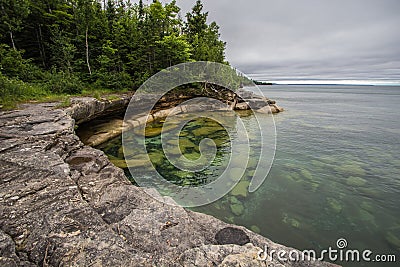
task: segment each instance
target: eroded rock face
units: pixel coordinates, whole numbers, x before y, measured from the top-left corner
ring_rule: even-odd
[[[152,94],[142,95],[134,103],[134,109],[126,110],[126,113],[122,112],[127,108],[131,95],[122,95],[120,100],[102,102],[96,99],[88,97],[75,98],[73,107],[66,109],[67,114],[74,118],[78,124],[87,122],[97,117],[103,118],[110,114],[115,115],[108,117],[95,124],[89,122],[90,130],[86,124],[84,130],[79,129],[78,133],[84,144],[91,146],[97,146],[120,135],[124,129],[123,114],[127,115],[125,118],[125,127],[137,126],[157,119],[166,117],[174,113],[194,112],[207,110],[220,109],[219,105],[207,104],[203,102],[197,105],[181,105],[179,109],[175,109],[176,106],[189,99],[203,95],[196,95],[196,92],[190,91],[185,95],[182,94],[178,95],[174,94],[163,96],[155,106],[151,118],[145,111],[151,103],[158,97]],[[236,94],[226,89],[220,88],[220,91],[209,91],[204,95],[210,98],[217,99],[226,104],[227,108],[235,110],[250,110],[261,113],[268,114],[273,114],[283,112],[283,108],[277,106],[275,101],[243,89],[238,90]],[[136,114],[126,114],[133,111]],[[115,116],[116,113],[121,113],[120,116]]]
[[[248,266],[250,257],[267,243],[270,248],[285,248],[242,227],[227,224],[210,216],[189,211],[177,206],[166,205],[150,197],[145,193],[146,189],[133,186],[124,175],[123,171],[111,164],[103,152],[83,145],[74,132],[74,119],[79,120],[104,112],[103,107],[85,109],[84,104],[80,103],[67,110],[56,109],[54,104],[25,105],[22,110],[0,112],[0,266],[211,266]],[[215,237],[220,230],[228,227],[239,229],[248,236],[249,242],[245,245],[219,245]],[[288,266],[330,266],[330,264],[319,262],[283,263]]]
[[[112,101],[104,100],[100,101],[94,98],[88,97],[84,97],[74,98],[72,101],[73,107],[66,109],[67,114],[74,118],[78,124],[89,121],[97,117],[123,111],[129,103],[132,96],[132,94],[128,94],[124,95],[120,95],[119,98]]]

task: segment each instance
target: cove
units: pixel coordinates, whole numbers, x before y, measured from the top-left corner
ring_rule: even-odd
[[[346,238],[351,247],[359,249],[369,249],[377,253],[396,253],[400,246],[399,197],[399,166],[398,144],[399,122],[397,102],[399,98],[398,87],[316,86],[266,86],[261,88],[265,94],[278,100],[288,111],[275,116],[278,136],[277,153],[272,170],[261,188],[254,193],[248,193],[245,189],[248,183],[245,179],[225,197],[207,206],[194,209],[215,216],[227,222],[243,225],[251,229],[286,245],[301,248],[322,250],[335,245],[336,240],[341,237]],[[212,172],[204,172],[189,178],[186,173],[181,173],[168,169],[164,158],[157,156],[161,171],[167,169],[164,174],[172,180],[184,183],[203,183],[212,178]],[[197,152],[193,146],[195,138],[213,137],[214,131],[197,132],[199,136],[190,136],[197,126],[206,122],[194,121],[192,127],[185,130],[182,136],[182,143],[192,141],[187,150],[188,155],[195,157]],[[99,147],[109,155],[117,156],[116,149],[120,140],[117,138]],[[219,148],[221,162],[228,155],[223,152],[230,145],[222,142]],[[148,145],[155,149],[159,140],[157,136],[149,136]],[[363,263],[346,263],[346,266],[368,266]],[[251,124],[252,116],[243,118]],[[156,129],[160,126],[156,123],[150,126]],[[377,102],[381,103],[380,107],[375,106]]]

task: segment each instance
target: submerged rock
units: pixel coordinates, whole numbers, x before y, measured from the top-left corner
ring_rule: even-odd
[[[198,145],[194,144],[193,142],[186,138],[180,138],[179,141],[179,145],[182,151],[184,151],[188,148],[198,148]],[[198,149],[197,150],[198,152]]]
[[[350,186],[359,187],[363,186],[365,185],[367,181],[364,179],[360,177],[356,177],[352,176],[346,179],[346,184]]]
[[[196,129],[195,129],[191,132],[196,136],[208,136],[218,131],[222,130],[224,129],[219,126],[219,127],[206,126],[208,127],[200,127]]]
[[[370,203],[369,202],[363,201],[360,206],[363,209],[369,212],[373,213],[374,211],[374,206]]]
[[[343,208],[340,202],[337,200],[333,198],[328,197],[327,200],[328,205],[332,211],[336,212],[334,213],[339,213],[341,212]]]
[[[388,243],[399,251],[400,251],[400,238],[396,236],[393,232],[390,231],[385,234],[385,239]]]
[[[164,162],[165,158],[165,156],[160,152],[154,152],[156,151],[148,153],[148,155],[150,159],[151,162],[156,165],[160,165]]]
[[[311,173],[309,173],[311,172],[305,169],[302,169],[300,172],[302,176],[308,180],[311,180],[312,182],[313,178],[313,177]]]
[[[244,173],[245,170],[240,168],[234,167],[229,170],[229,174],[231,178],[231,179],[235,179],[237,182],[237,179],[240,179]]]
[[[309,184],[311,188],[312,192],[317,192],[317,191],[320,186],[320,184],[316,182],[313,182],[309,183]]]
[[[232,197],[229,197],[229,202],[232,204],[242,203],[234,196],[230,196]]]
[[[146,127],[145,132],[145,137],[153,137],[157,136],[161,134],[163,130],[163,127]]]
[[[250,227],[250,231],[251,230],[256,233],[260,233],[261,231],[259,227],[255,225],[253,225]]]
[[[250,183],[249,181],[240,181],[232,190],[230,195],[237,196],[247,197],[248,192],[248,188]]]
[[[365,187],[356,188],[358,189],[356,190],[362,195],[367,197],[371,199],[382,199],[381,192],[374,188]]]
[[[345,164],[337,167],[335,167],[335,170],[341,173],[351,176],[364,176],[365,174],[365,170],[360,166],[356,164]]]
[[[112,163],[117,167],[122,169],[126,169],[127,168],[127,164],[124,159],[110,158],[111,163]]]
[[[269,114],[277,113],[278,111],[274,108],[270,106],[266,106],[262,108],[256,110],[256,112],[260,113]]]
[[[288,214],[284,213],[283,216],[283,223],[287,224],[293,227],[294,228],[300,228],[301,224],[300,223],[297,219],[291,217],[290,218]]]
[[[377,226],[375,218],[375,216],[374,216],[369,212],[365,210],[361,209],[360,211],[359,209],[359,216],[361,220],[366,221],[371,223],[372,225]]]
[[[244,211],[244,207],[242,203],[234,203],[236,204],[232,204],[231,203],[230,208],[233,214],[237,216],[241,216],[242,215]]]
[[[213,141],[217,147],[220,147],[225,144],[229,142],[230,142],[229,138],[221,137],[217,138],[212,138]]]

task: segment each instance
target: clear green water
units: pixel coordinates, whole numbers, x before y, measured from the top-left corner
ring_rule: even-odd
[[[243,225],[277,242],[300,249],[325,249],[330,246],[334,248],[337,238],[346,238],[351,249],[369,249],[375,253],[396,254],[400,259],[400,153],[400,87],[332,86],[265,86],[260,87],[264,94],[277,101],[286,111],[275,116],[277,131],[277,148],[275,160],[267,179],[255,193],[248,193],[245,189],[248,184],[247,175],[242,181],[230,194],[212,204],[194,209],[212,215],[228,222]],[[182,143],[181,148],[190,159],[198,157],[198,144],[201,139],[207,137],[216,140],[218,150],[216,158],[208,169],[195,173],[188,173],[177,170],[167,162],[161,151],[160,137],[156,135],[160,125],[152,124],[146,142],[151,159],[161,173],[176,184],[185,185],[206,184],[219,175],[218,170],[229,155],[229,143],[226,133],[212,121],[200,120],[191,122],[181,134]],[[115,161],[122,158],[121,139],[117,138],[99,147]],[[139,165],[135,170],[135,175],[147,175],[147,168]],[[372,263],[341,263],[346,266],[368,266]],[[247,125],[254,124],[254,117],[246,116],[242,118]],[[134,159],[138,157],[134,150],[127,158]],[[375,266],[396,266],[396,264],[382,263]],[[235,155],[234,160],[241,160],[239,155]],[[133,135],[130,141],[134,145],[135,139]],[[248,172],[252,172],[251,165]]]

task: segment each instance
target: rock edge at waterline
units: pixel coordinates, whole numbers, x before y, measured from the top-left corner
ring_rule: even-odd
[[[164,96],[153,113],[149,116],[146,114],[138,114],[134,119],[126,120],[124,124],[122,118],[111,117],[105,122],[94,125],[90,123],[90,129],[86,129],[79,131],[81,140],[84,144],[91,146],[97,146],[114,138],[121,135],[125,128],[123,127],[133,127],[148,123],[161,118],[164,118],[176,112],[175,107],[182,102],[195,96],[189,95],[170,96]],[[243,97],[239,97],[234,93],[229,90],[223,90],[223,93],[217,94],[212,91],[209,96],[225,102],[228,109],[240,111],[251,110],[255,112],[267,114],[276,114],[284,111],[284,109],[278,106],[275,101],[242,89],[238,93]],[[92,98],[79,98],[75,99],[75,106],[66,110],[70,115],[76,119],[78,124],[89,121],[97,116],[103,117],[110,114],[123,111],[128,106],[131,95],[123,95],[120,100],[110,101],[98,101]],[[213,107],[199,105],[196,110],[194,105],[188,106],[182,104],[179,109],[182,113],[189,112],[194,112],[213,109]],[[135,104],[141,104],[147,100],[142,98],[141,102]],[[152,100],[152,94],[148,99]]]
[[[101,151],[84,145],[74,133],[75,120],[94,117],[105,112],[104,108],[108,105],[96,100],[87,101],[75,100],[75,104],[67,110],[56,109],[56,104],[49,103],[24,105],[21,110],[0,112],[0,174],[0,266],[182,266],[266,266],[267,262],[256,261],[256,253],[267,244],[270,249],[290,250],[242,227],[227,224],[210,216],[190,211],[180,207],[163,204],[148,196],[144,191],[149,189],[139,188],[131,184],[124,175],[122,170],[114,166]],[[242,235],[247,235],[250,243],[244,245],[232,244],[228,241],[221,245],[216,239],[217,233],[228,227],[233,227],[242,231]],[[286,266],[335,266],[324,262],[299,262],[280,263]],[[97,108],[93,110],[90,103],[95,104]]]

